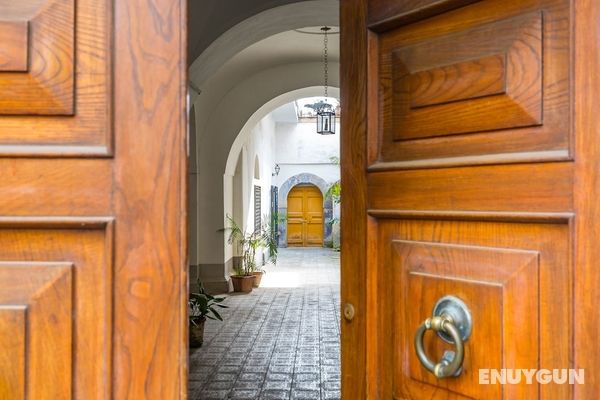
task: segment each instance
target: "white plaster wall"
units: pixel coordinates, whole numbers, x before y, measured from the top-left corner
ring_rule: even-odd
[[[329,163],[332,156],[339,156],[340,136],[339,116],[337,119],[336,134],[332,135],[320,135],[316,133],[316,122],[291,123],[287,122],[279,122],[277,125],[277,160],[289,163]]]
[[[261,215],[269,214],[270,210],[270,189],[272,182],[272,172],[275,141],[275,123],[269,115],[261,120],[252,130],[252,133],[245,144],[248,154],[252,155],[245,168],[250,172],[247,181],[247,188],[244,194],[244,207],[245,223],[244,228],[248,233],[254,229],[254,185],[262,186],[261,192],[262,196],[261,203]],[[256,156],[258,156],[260,167],[260,179],[254,179],[254,161]]]
[[[251,232],[254,228],[254,185],[261,186],[261,215],[266,217],[270,212],[270,190],[272,183],[272,172],[274,163],[275,145],[275,133],[276,125],[270,114],[257,123],[251,130],[243,144],[235,174],[232,179],[232,191],[225,193],[226,203],[230,202],[236,216],[236,222],[247,232]],[[236,248],[225,241],[224,246],[225,260],[241,254],[236,254]],[[255,179],[255,160],[258,156],[259,166],[259,179]],[[238,203],[240,208],[235,210]],[[227,204],[224,208],[229,209]]]
[[[232,218],[238,226],[243,226],[244,221],[243,208],[243,190],[244,186],[243,161],[243,151],[240,151],[233,180],[232,195],[230,196],[232,199]],[[241,256],[241,250],[237,246],[233,246],[233,256]]]
[[[340,143],[340,127],[338,119],[335,135],[320,135],[316,133],[316,122],[304,123],[278,123],[276,132],[275,163],[279,164],[281,169],[274,183],[279,187],[292,176],[302,173],[311,173],[320,177],[330,184],[341,178],[339,166],[331,162],[331,157],[339,157]]]

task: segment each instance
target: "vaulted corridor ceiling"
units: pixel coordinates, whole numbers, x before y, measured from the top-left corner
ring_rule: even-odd
[[[226,31],[245,19],[268,9],[279,6],[301,1],[303,0],[252,0],[234,1],[212,0],[188,0],[188,14],[189,18],[188,27],[188,61],[190,64],[217,38]]]

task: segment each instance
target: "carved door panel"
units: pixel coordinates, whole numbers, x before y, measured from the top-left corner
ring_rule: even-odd
[[[289,247],[300,247],[304,246],[304,193],[302,189],[298,187],[294,187],[288,195],[287,228],[287,242]]]
[[[306,209],[305,216],[306,224],[305,245],[311,247],[319,247],[323,245],[323,196],[319,188],[312,186],[305,189],[305,205]]]
[[[598,105],[591,92],[598,90],[598,43],[577,37],[580,27],[596,26],[600,5],[566,0],[504,1],[498,0],[430,1],[352,0],[342,3],[342,127],[342,186],[352,188],[353,196],[345,196],[342,205],[342,301],[348,311],[342,329],[343,398],[450,399],[591,399],[598,382],[590,369],[600,364],[600,357],[583,348],[593,344],[583,327],[598,332],[599,319],[588,319],[595,294],[576,291],[600,279],[591,262],[599,235],[592,222],[600,211],[591,194],[598,188],[598,123],[589,102]],[[480,382],[480,371],[510,369],[569,369],[585,368],[585,385],[526,382],[503,385]],[[432,329],[452,336],[450,324],[460,325],[450,313],[433,319],[435,304],[451,295],[466,306],[472,325],[464,340],[463,362],[447,376],[459,352],[457,340],[444,341]]]
[[[185,300],[186,296],[185,253],[185,65],[185,10],[179,2],[156,0],[151,8],[142,1],[43,0],[0,0],[0,372],[0,399],[175,399],[185,392]]]

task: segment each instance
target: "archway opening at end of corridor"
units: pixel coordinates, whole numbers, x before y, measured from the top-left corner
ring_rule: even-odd
[[[261,280],[261,287],[297,287],[309,284],[328,284],[339,285],[340,211],[340,200],[339,135],[317,135],[315,113],[311,106],[324,101],[332,104],[340,117],[339,101],[335,98],[301,97],[280,105],[264,116],[254,127],[242,130],[231,149],[224,181],[232,183],[226,187],[224,212],[226,220],[232,219],[245,232],[252,233],[262,224],[268,225],[268,230],[273,233],[278,249],[277,263],[270,262],[267,247],[257,258],[258,269],[266,271]],[[228,252],[232,254],[234,267],[243,261],[243,247],[225,235],[223,239]],[[329,264],[322,259],[316,263],[320,268],[311,267],[306,263],[328,254]],[[260,180],[254,175],[257,169],[265,171]],[[254,160],[254,164],[250,167],[247,160]],[[298,263],[300,257],[305,263]]]

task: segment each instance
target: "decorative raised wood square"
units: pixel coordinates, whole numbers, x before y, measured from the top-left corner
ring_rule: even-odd
[[[75,17],[75,7],[74,0],[27,0],[17,8],[13,5],[0,3],[0,17],[12,25],[28,23],[30,27],[30,39],[23,41],[23,27],[18,32],[14,28],[9,32],[5,32],[3,36],[19,42],[23,47],[17,51],[30,54],[29,68],[26,68],[27,59],[20,55],[21,68],[17,71],[28,71],[24,73],[0,73],[0,114],[11,115],[17,114],[26,115],[72,115],[74,111],[75,51],[74,41]]]
[[[73,218],[2,217],[0,221],[0,312],[0,373],[2,380],[0,387],[0,399],[105,399],[110,397],[111,388],[106,379],[111,374],[112,286],[112,226],[110,220]]]
[[[497,9],[484,2],[477,2],[436,17],[373,34],[369,42],[371,54],[369,68],[372,89],[369,93],[369,134],[375,144],[368,158],[371,170],[439,166],[509,163],[546,160],[569,160],[572,156],[572,127],[570,82],[571,44],[569,0],[526,0],[511,8]]]
[[[417,109],[417,108],[491,96],[505,94],[507,85],[507,64],[505,54],[483,57],[476,60],[469,60],[410,74],[405,78],[408,82],[408,91],[410,95],[410,109]]]
[[[27,21],[4,21],[0,20],[0,72],[9,72],[7,71],[22,72],[28,70],[28,25]]]
[[[25,379],[26,373],[25,369],[26,345],[26,314],[27,306],[23,305],[5,305],[0,307],[0,350],[0,375],[2,379],[0,386],[0,399],[25,399]]]
[[[2,382],[0,386],[0,399],[24,399],[27,393],[27,398],[38,399],[70,399],[72,376],[72,322],[75,315],[72,302],[73,294],[73,276],[72,265],[68,263],[0,263],[0,341],[2,351],[0,367]]]
[[[387,129],[392,129],[395,140],[405,140],[538,125],[542,123],[542,21],[541,14],[536,13],[491,24],[429,41],[417,46],[410,46],[392,51],[392,120]]]
[[[572,267],[570,263],[572,224],[569,215],[538,215],[534,213],[442,211],[438,212],[405,210],[370,212],[377,227],[369,233],[369,247],[374,249],[369,264],[369,282],[366,290],[370,293],[368,327],[370,334],[379,338],[372,346],[370,362],[377,366],[377,373],[390,372],[392,378],[380,381],[382,398],[415,399],[433,399],[466,398],[480,400],[546,398],[569,399],[573,386],[556,384],[540,385],[514,384],[502,386],[502,394],[492,385],[479,385],[478,369],[525,368],[559,369],[571,362],[573,352],[572,341]],[[461,299],[470,308],[473,320],[473,331],[465,346],[464,372],[459,379],[436,379],[422,367],[415,354],[414,337],[418,326],[430,316],[437,299],[451,294]],[[443,350],[452,348],[431,332],[426,332],[423,342],[428,355],[437,361],[443,356]],[[563,321],[562,329],[553,329],[555,321]],[[478,390],[483,390],[485,395],[477,395]]]
[[[470,309],[474,323],[472,334],[466,343],[465,361],[460,379],[438,380],[421,366],[414,351],[395,359],[398,382],[409,380],[430,384],[470,398],[491,399],[536,397],[538,389],[536,385],[517,385],[505,388],[506,398],[500,385],[478,385],[479,369],[538,368],[539,348],[533,343],[529,343],[529,338],[539,336],[539,253],[532,251],[398,240],[393,243],[398,258],[395,272],[395,298],[402,299],[402,306],[396,318],[395,324],[397,341],[412,347],[412,337],[403,332],[414,332],[424,319],[431,316],[433,307],[438,299],[447,295],[453,295],[463,300]],[[445,350],[452,350],[452,345],[446,343],[432,333],[425,336],[425,349],[432,359],[440,360]],[[528,342],[526,353],[520,347]]]
[[[0,155],[92,155],[109,156],[112,151],[112,113],[111,82],[112,78],[110,52],[112,40],[112,0],[22,0],[17,2],[0,0]]]

